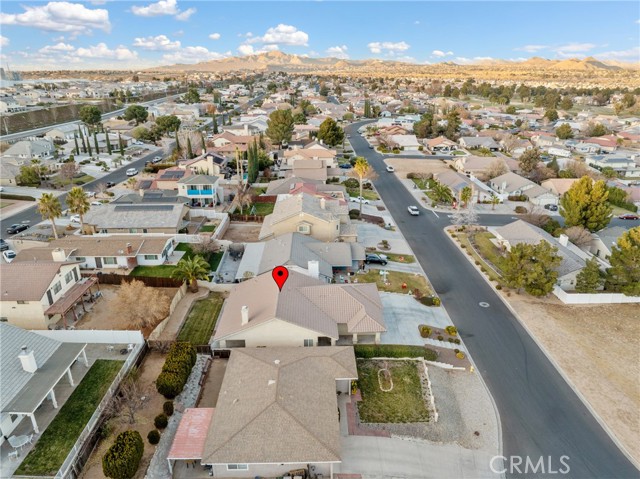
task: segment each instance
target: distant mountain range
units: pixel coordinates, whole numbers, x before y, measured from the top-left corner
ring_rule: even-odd
[[[261,71],[314,72],[352,72],[365,73],[378,72],[382,73],[403,72],[427,73],[434,70],[467,69],[485,69],[489,67],[514,70],[545,70],[551,72],[585,72],[601,73],[640,69],[640,63],[629,63],[609,61],[601,61],[591,57],[580,59],[552,60],[536,57],[521,62],[495,59],[479,61],[473,64],[458,64],[451,61],[433,64],[419,64],[377,59],[359,60],[348,60],[329,57],[317,58],[288,54],[278,51],[239,57],[231,57],[192,64],[178,64],[151,68],[145,71],[154,72],[204,72]]]

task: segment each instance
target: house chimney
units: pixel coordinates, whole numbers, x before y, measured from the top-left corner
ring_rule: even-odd
[[[503,181],[501,185],[501,187],[500,192],[503,193],[505,192],[507,186],[507,182],[505,181]]]
[[[56,248],[52,251],[51,255],[52,254],[53,261],[58,262],[64,262],[66,259],[66,255],[64,249],[60,248]]]
[[[249,320],[249,308],[246,306],[242,306],[241,311],[241,325],[244,325],[248,324]]]
[[[566,247],[568,244],[568,236],[565,234],[561,234],[558,239],[558,240],[561,245]]]
[[[18,357],[22,364],[24,371],[31,373],[35,373],[38,368],[34,355],[33,351],[28,351],[28,347],[25,345],[21,347],[21,351]]]
[[[127,243],[126,246],[126,250],[129,255],[133,253],[132,245],[131,243]]]
[[[320,198],[320,208],[324,210],[325,208],[326,210],[326,199],[324,198]]]
[[[311,260],[309,261],[308,262],[308,268],[309,276],[313,277],[314,278],[319,279],[320,272],[319,271],[319,261],[315,260]]]

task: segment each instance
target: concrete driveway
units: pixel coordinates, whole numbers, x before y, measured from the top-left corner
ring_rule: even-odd
[[[425,341],[419,334],[418,327],[421,323],[437,328],[443,329],[447,326],[453,324],[443,307],[427,307],[417,302],[411,295],[381,292],[380,296],[384,307],[383,312],[387,332],[381,334],[381,343],[386,344],[424,345]]]
[[[391,247],[390,251],[399,254],[413,254],[413,253],[407,242],[399,231],[395,231],[387,230],[379,226],[373,224],[361,222],[357,222],[358,242],[367,247],[376,247],[379,242],[383,240],[387,240]]]
[[[336,467],[334,472],[347,473],[358,473],[368,479],[425,479],[429,478],[448,479],[475,479],[490,478],[495,479],[501,477],[490,470],[490,462],[493,454],[482,451],[465,449],[455,445],[437,445],[424,441],[364,436],[342,437],[342,463]],[[500,470],[500,464],[497,459],[493,468]]]

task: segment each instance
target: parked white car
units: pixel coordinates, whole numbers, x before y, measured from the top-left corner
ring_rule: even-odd
[[[103,203],[99,201],[94,201],[89,204],[92,206],[102,206]]]
[[[15,251],[9,249],[9,250],[4,251],[3,250],[2,255],[6,263],[11,263],[16,256],[16,255]]]
[[[421,213],[420,212],[417,206],[411,205],[412,206],[408,206],[407,211],[408,209],[409,214],[413,216],[417,216]]]
[[[369,203],[371,202],[363,197],[360,196],[356,197],[351,197],[350,200],[352,202],[360,203],[365,204],[371,204]]]
[[[394,167],[389,165],[390,166],[386,166],[386,171],[389,172],[395,172],[395,171]]]
[[[126,175],[130,177],[137,175],[140,172],[135,168],[130,168],[126,170]]]
[[[76,215],[78,214],[71,216],[70,220],[71,221],[69,222],[76,223],[80,224],[80,215]]]

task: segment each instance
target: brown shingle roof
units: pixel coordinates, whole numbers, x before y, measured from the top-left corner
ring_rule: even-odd
[[[4,264],[0,265],[0,292],[2,301],[15,301],[19,300],[28,301],[40,301],[51,283],[62,266],[70,263],[48,261],[50,262],[27,262]]]

